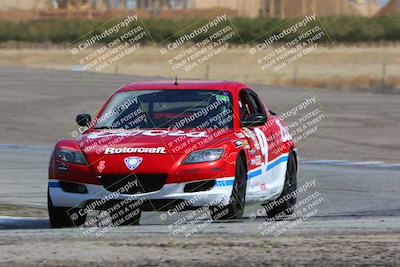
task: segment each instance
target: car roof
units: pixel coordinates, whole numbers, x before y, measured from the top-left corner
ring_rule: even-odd
[[[250,88],[243,83],[232,81],[212,81],[190,80],[183,80],[178,82],[177,86],[174,81],[143,81],[130,83],[124,86],[116,92],[140,90],[189,90],[221,90],[228,91],[234,93],[238,90],[242,88]]]

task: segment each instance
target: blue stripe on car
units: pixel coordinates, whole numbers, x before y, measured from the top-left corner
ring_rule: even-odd
[[[282,157],[275,161],[267,165],[266,171],[270,171],[271,170],[275,167],[282,163],[287,161],[288,160],[288,156],[282,156]],[[258,170],[251,172],[248,175],[248,180],[252,179],[260,175],[261,175],[262,172],[261,169],[258,169]]]
[[[52,188],[56,188],[60,187],[60,186],[59,182],[51,181],[49,181],[48,184],[49,187]]]
[[[280,164],[287,161],[288,160],[288,156],[284,156],[272,163],[267,166],[267,171],[268,171]]]
[[[234,181],[233,179],[231,180],[224,180],[216,181],[215,187],[228,186],[233,186]]]
[[[271,170],[275,167],[282,163],[286,162],[288,160],[288,156],[282,156],[282,157],[267,165],[266,171],[270,171]],[[215,185],[215,187],[227,186],[231,186],[234,184],[234,180],[233,179],[231,180],[227,180],[217,181]],[[252,179],[262,174],[262,170],[260,169],[258,169],[258,170],[250,172],[248,175],[248,180]]]
[[[261,169],[254,171],[249,173],[248,175],[248,179],[251,179],[260,175],[261,175],[262,171]]]

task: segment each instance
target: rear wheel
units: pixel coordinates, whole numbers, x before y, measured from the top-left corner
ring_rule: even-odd
[[[285,181],[283,190],[279,198],[273,201],[266,204],[265,206],[266,212],[269,217],[274,217],[279,214],[286,215],[290,215],[294,212],[293,207],[296,203],[296,195],[292,194],[297,188],[297,163],[296,158],[294,152],[291,152],[288,158],[287,169],[285,177]]]
[[[224,206],[220,206],[210,207],[210,213],[213,220],[224,220],[241,218],[243,214],[244,207],[247,183],[247,177],[245,165],[243,160],[241,156],[239,156],[236,161],[236,172],[234,182],[230,199],[228,205]]]
[[[84,224],[86,219],[86,215],[83,216],[78,213],[80,209],[74,208],[58,207],[54,207],[51,200],[49,192],[48,192],[47,196],[48,202],[48,212],[49,214],[50,224],[52,228],[73,227],[78,227]]]

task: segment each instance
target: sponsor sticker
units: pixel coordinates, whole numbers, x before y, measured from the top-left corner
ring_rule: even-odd
[[[239,140],[236,140],[232,142],[234,144],[235,148],[237,148],[242,147],[243,143],[243,142]]]
[[[267,184],[263,183],[261,184],[260,185],[260,190],[263,191],[267,191],[266,185]]]
[[[190,138],[197,138],[208,137],[206,131],[200,131],[198,132],[194,131],[186,132],[182,130],[175,131],[161,130],[140,130],[120,131],[121,130],[113,132],[114,131],[100,132],[90,134],[87,138],[92,140],[93,139],[103,138],[105,137],[118,136],[125,137],[141,135],[146,136],[176,136],[174,137],[184,136]]]
[[[106,161],[103,160],[99,161],[99,163],[97,167],[97,170],[100,172],[98,173],[102,173],[102,172],[105,168],[105,162]]]
[[[243,143],[244,150],[245,149],[249,150],[250,148],[249,142],[246,140],[245,140],[241,143]]]
[[[256,149],[259,150],[260,150],[260,145],[255,135],[252,130],[248,129],[249,128],[244,128],[245,132],[243,133],[247,136],[245,137],[251,138],[253,142]]]
[[[138,153],[157,154],[166,154],[165,147],[127,147],[119,148],[109,147],[105,149],[104,154],[114,154],[133,153]]]
[[[220,102],[229,102],[229,96],[223,95],[216,95],[216,100]]]
[[[245,138],[245,135],[242,133],[235,133],[235,134],[238,138],[243,139]]]
[[[257,155],[255,158],[255,164],[257,165],[261,165],[262,162],[260,161],[262,160],[261,155]]]

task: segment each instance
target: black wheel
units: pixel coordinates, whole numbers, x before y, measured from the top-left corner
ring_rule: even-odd
[[[48,192],[47,196],[48,202],[48,210],[51,228],[76,227],[78,227],[84,224],[86,220],[86,215],[83,216],[78,213],[80,209],[76,208],[54,207],[52,203],[52,201]]]
[[[243,214],[246,193],[247,181],[247,175],[245,165],[243,160],[241,156],[239,156],[236,161],[236,172],[232,192],[230,199],[229,204],[225,206],[220,206],[210,207],[210,213],[213,220],[224,220],[241,218]]]
[[[140,219],[141,215],[141,211],[139,207],[132,207],[128,206],[131,204],[121,205],[123,204],[116,204],[121,206],[110,213],[111,219],[114,226],[114,227],[118,226],[137,225],[139,224]]]
[[[291,195],[297,188],[297,163],[296,158],[293,151],[291,152],[288,158],[287,169],[285,177],[285,181],[283,190],[279,198],[273,201],[266,204],[265,206],[267,215],[270,217],[274,217],[279,214],[285,215],[289,215],[293,213],[293,207],[296,203],[297,198],[295,194]]]

